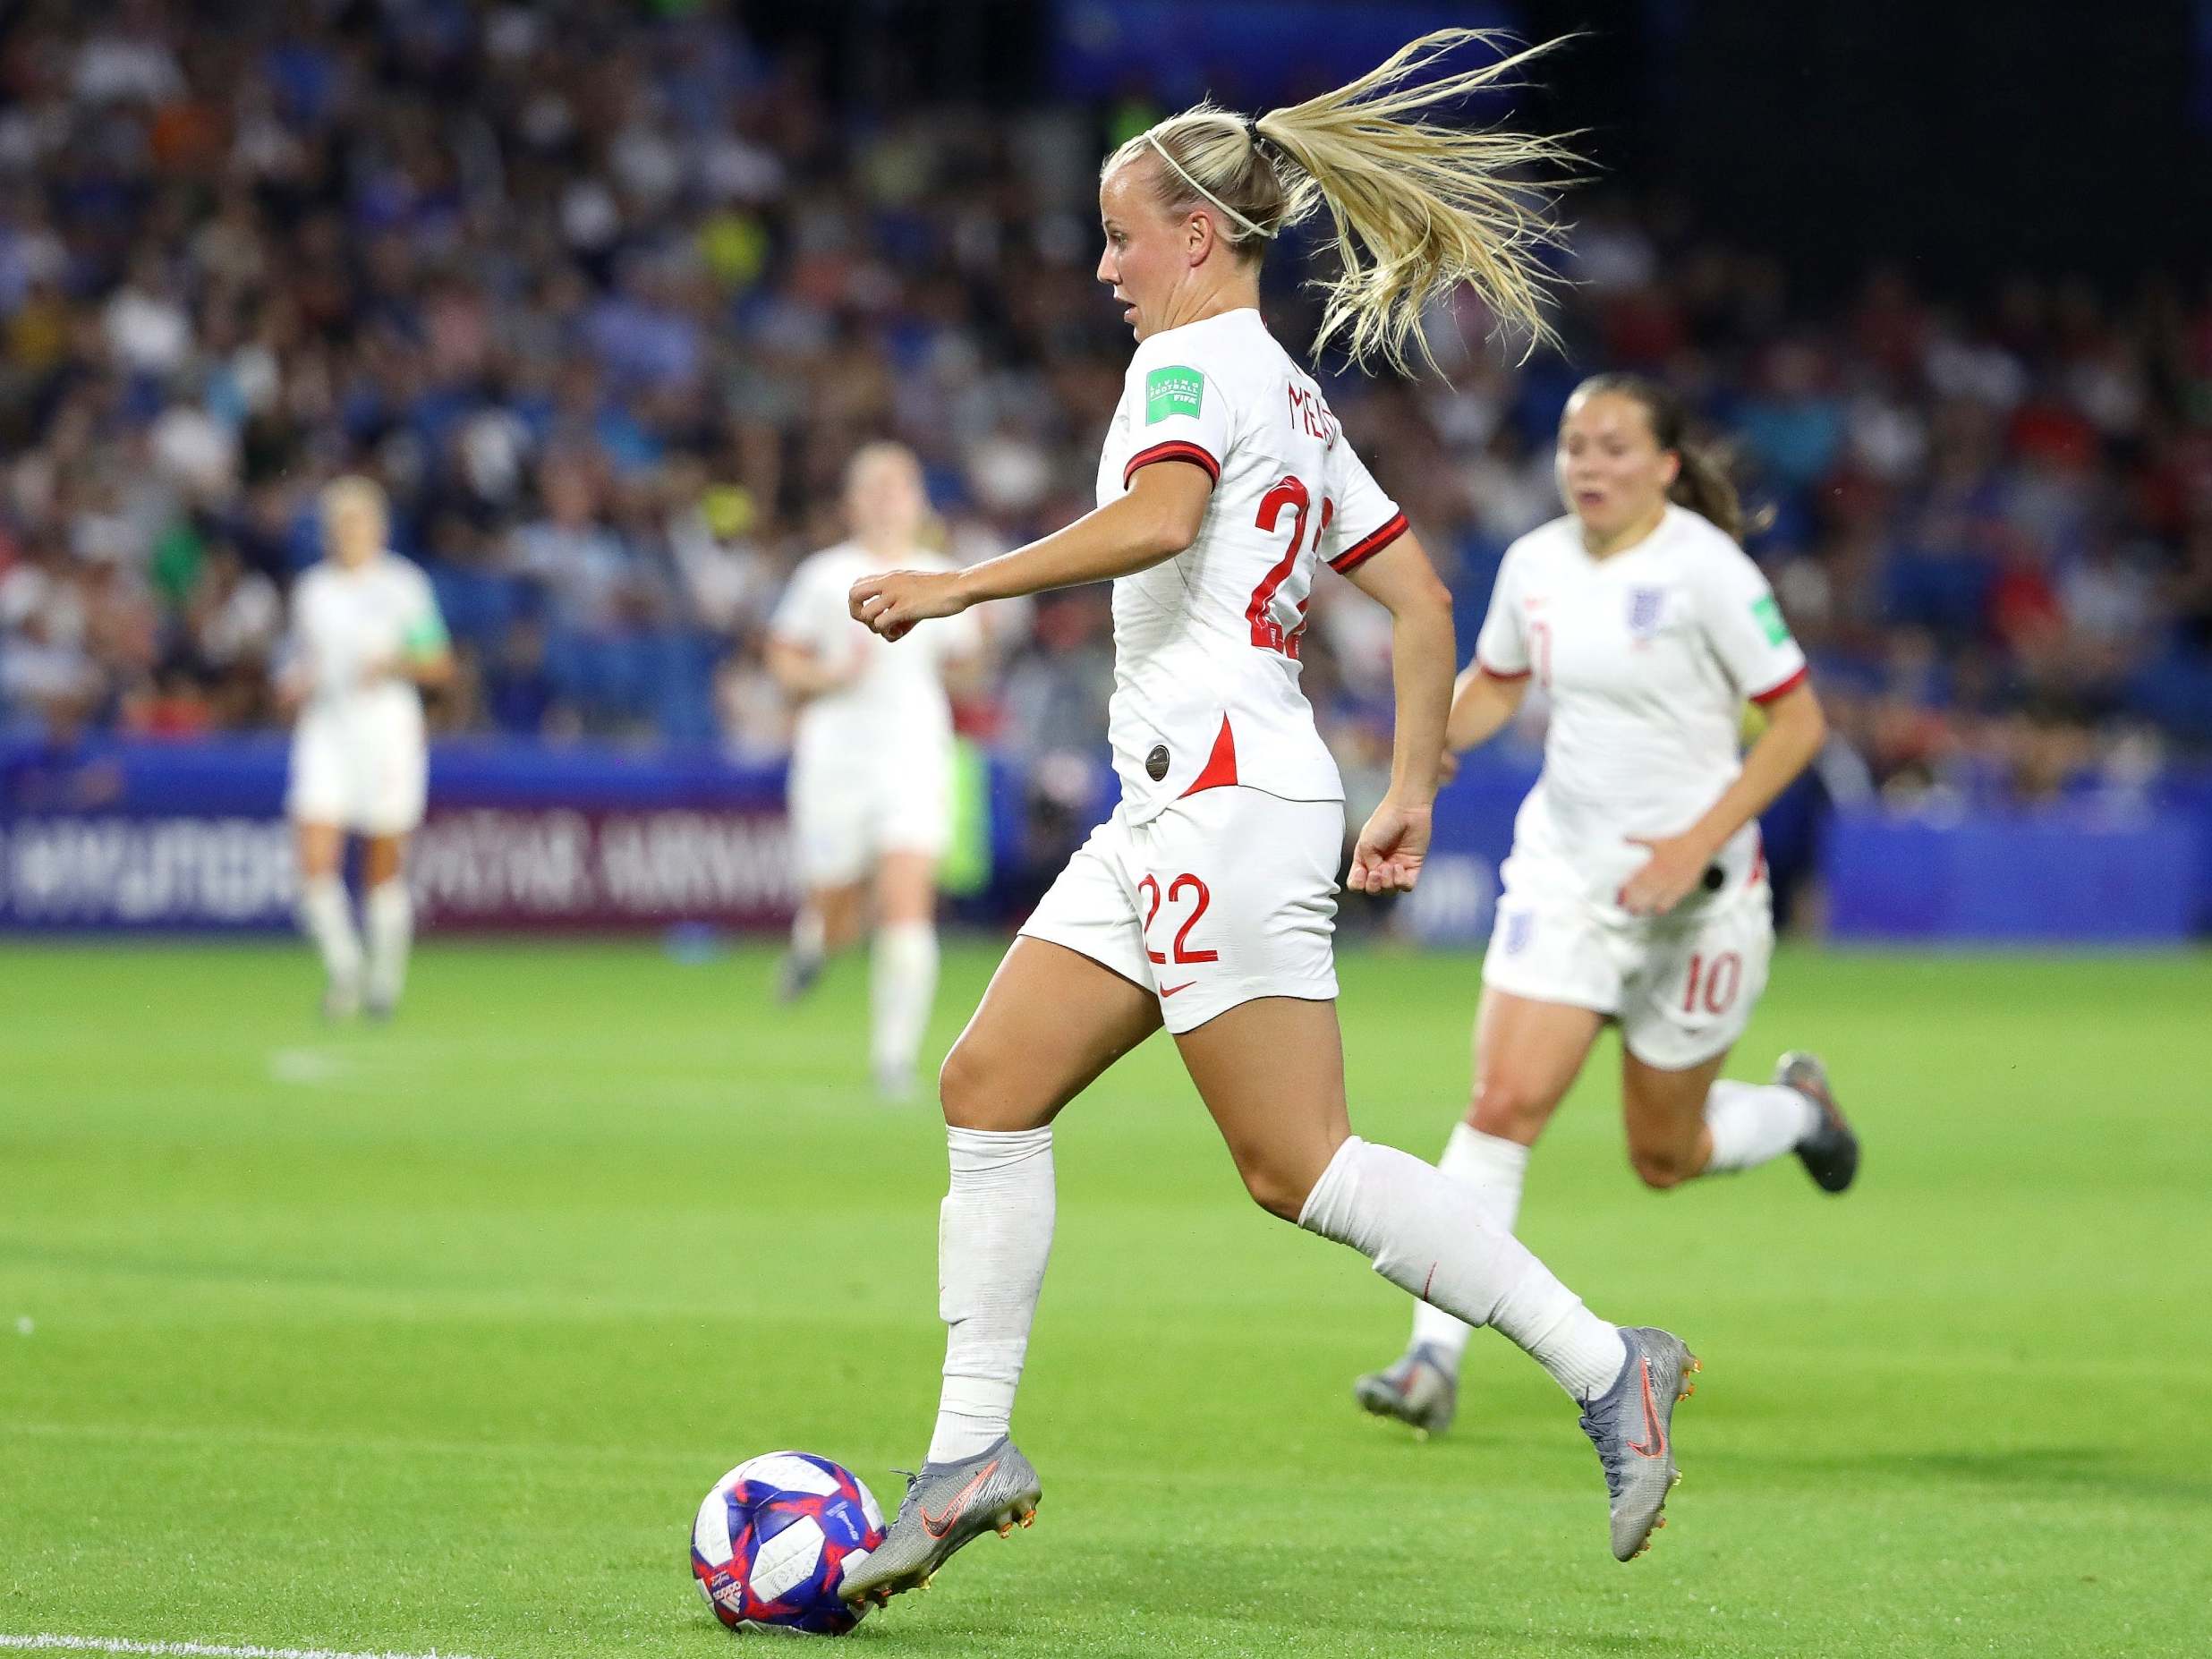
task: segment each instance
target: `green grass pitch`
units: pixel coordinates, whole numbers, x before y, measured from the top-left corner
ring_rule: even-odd
[[[1823,1198],[1791,1162],[1657,1196],[1637,1187],[1622,1159],[1609,1042],[1532,1166],[1524,1235],[1603,1314],[1685,1332],[1708,1367],[1676,1425],[1686,1476],[1653,1554],[1623,1568],[1608,1557],[1599,1472],[1566,1400],[1498,1338],[1476,1338],[1455,1433],[1426,1446],[1356,1412],[1347,1385],[1401,1342],[1406,1304],[1354,1258],[1251,1207],[1164,1040],[1149,1043],[1061,1119],[1059,1235],[1016,1425],[1047,1486],[1039,1526],[1008,1544],[987,1537],[852,1638],[877,1655],[2198,1655],[2212,1641],[2212,959],[1825,956],[1787,951],[1733,1072],[1759,1076],[1783,1045],[1823,1051],[1868,1142],[1861,1190]],[[940,1355],[933,1256],[944,1147],[932,1108],[881,1109],[863,1090],[864,971],[848,962],[797,1011],[770,1008],[765,952],[686,966],[643,946],[431,944],[393,1026],[325,1032],[305,953],[290,946],[0,949],[0,1638],[47,1634],[484,1655],[725,1655],[685,1566],[689,1517],[709,1484],[743,1456],[792,1444],[847,1461],[891,1504],[926,1439]],[[1354,1118],[1363,1133],[1433,1156],[1463,1097],[1476,960],[1351,953],[1341,975]],[[934,1038],[941,1051],[981,991],[997,948],[951,950]]]

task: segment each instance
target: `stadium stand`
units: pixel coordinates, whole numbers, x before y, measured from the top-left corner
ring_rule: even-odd
[[[834,479],[854,443],[892,434],[921,452],[950,548],[978,556],[1079,513],[1127,346],[1093,285],[1093,168],[1104,144],[1144,111],[1053,107],[988,121],[968,106],[861,112],[829,96],[814,57],[755,47],[711,7],[563,14],[525,7],[270,8],[218,36],[142,3],[96,17],[34,7],[6,34],[0,125],[0,727],[100,727],[177,738],[264,726],[285,584],[314,556],[313,490],[337,470],[367,464],[395,490],[400,549],[430,569],[465,659],[463,684],[438,714],[447,730],[607,736],[774,757],[785,719],[760,666],[761,620],[795,557],[836,536]],[[1600,196],[1580,201],[1559,355],[1483,348],[1484,319],[1462,316],[1450,386],[1339,379],[1339,409],[1447,563],[1469,637],[1503,545],[1552,513],[1548,430],[1576,373],[1606,365],[1666,374],[1735,445],[1753,496],[1774,510],[1757,548],[1816,662],[1832,714],[1880,787],[2012,802],[2140,786],[2173,750],[2212,744],[2212,300],[2157,279],[2123,295],[2020,275],[1972,306],[1937,302],[1900,267],[1873,268],[1849,305],[1799,305],[1778,261],[1646,203]],[[998,618],[1002,674],[967,726],[1034,761],[1094,745],[1106,682],[1100,596],[1076,592]],[[1375,762],[1389,698],[1382,631],[1342,596],[1317,606],[1308,677],[1333,741],[1354,768]],[[1289,290],[1272,296],[1294,335],[1308,302]]]

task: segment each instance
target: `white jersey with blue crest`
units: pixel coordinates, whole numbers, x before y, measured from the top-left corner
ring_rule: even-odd
[[[1542,774],[1516,819],[1515,850],[1553,862],[1595,900],[1607,904],[1649,853],[1629,837],[1665,838],[1688,830],[1722,795],[1740,771],[1741,705],[1771,702],[1805,681],[1807,664],[1760,570],[1726,533],[1692,510],[1671,504],[1649,537],[1601,559],[1587,552],[1578,520],[1562,516],[1523,536],[1507,550],[1477,642],[1476,658],[1487,673],[1509,680],[1534,675],[1553,701]],[[1719,858],[1728,890],[1742,887],[1757,872],[1759,834],[1755,821],[1734,836]]]

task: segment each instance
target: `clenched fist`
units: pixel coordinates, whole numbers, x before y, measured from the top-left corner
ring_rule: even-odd
[[[957,615],[969,606],[961,586],[960,573],[942,573],[912,570],[896,570],[862,578],[852,586],[848,597],[849,614],[888,642],[900,639],[919,621]]]

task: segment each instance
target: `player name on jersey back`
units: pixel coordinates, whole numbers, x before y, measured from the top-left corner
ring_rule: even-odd
[[[1147,465],[1180,463],[1204,470],[1214,487],[1197,539],[1183,553],[1113,583],[1116,685],[1110,710],[1110,734],[1127,816],[1141,822],[1196,789],[1237,784],[1297,800],[1341,800],[1342,784],[1300,688],[1300,641],[1314,583],[1323,561],[1347,574],[1403,532],[1406,521],[1356,455],[1321,391],[1247,307],[1155,335],[1138,345],[1105,443],[1096,483],[1102,507],[1124,494]]]

